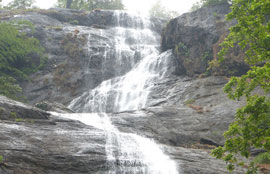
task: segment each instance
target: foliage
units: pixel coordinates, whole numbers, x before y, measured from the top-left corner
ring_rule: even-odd
[[[190,10],[190,11],[194,11],[199,9],[200,8],[213,5],[216,5],[228,2],[229,3],[231,3],[231,0],[201,0],[193,4]]]
[[[24,9],[31,8],[32,6],[35,2],[35,0],[14,0],[10,2],[5,8],[12,9]]]
[[[15,79],[12,77],[0,77],[0,95],[3,95],[13,99],[18,99],[17,96],[18,93],[22,91],[21,87],[16,83],[16,79]]]
[[[269,152],[265,152],[263,153],[262,153],[255,157],[254,162],[256,164],[269,164],[270,162],[270,153]]]
[[[171,11],[167,9],[162,5],[160,0],[158,0],[152,7],[149,12],[150,16],[154,17],[165,18],[163,19],[168,19],[168,20],[176,17],[179,16],[179,13],[175,11]]]
[[[246,101],[246,105],[243,107],[238,109],[235,116],[235,121],[230,126],[228,131],[224,133],[226,140],[224,147],[219,147],[212,152],[214,156],[227,162],[228,169],[231,171],[235,168],[234,164],[243,164],[236,156],[239,154],[247,159],[250,155],[250,148],[262,148],[269,152],[270,152],[270,99],[269,95],[270,87],[270,25],[269,17],[270,13],[270,1],[266,0],[234,0],[232,3],[232,12],[227,15],[228,20],[237,19],[237,24],[230,28],[230,33],[221,45],[222,49],[219,53],[219,63],[223,62],[229,49],[235,47],[237,44],[245,53],[245,61],[253,67],[244,75],[240,77],[232,77],[231,79],[225,87],[224,90],[231,99],[238,100],[242,97],[245,97]],[[256,167],[254,162],[250,162],[248,172],[249,174],[256,173]],[[255,88],[259,90],[262,92],[254,92]]]
[[[28,23],[30,22],[18,21],[17,22],[7,23],[0,23],[0,82],[1,80],[0,87],[0,94],[7,96],[11,98],[16,99],[16,93],[21,91],[21,88],[17,84],[17,80],[23,80],[27,79],[29,74],[34,72],[41,68],[46,62],[46,58],[43,55],[43,48],[39,45],[39,41],[32,37],[27,36],[26,33],[22,32],[26,27],[30,29],[34,27]]]
[[[194,11],[195,11],[201,8],[202,6],[201,2],[195,2],[192,6],[190,10],[191,12]]]
[[[0,155],[0,163],[3,162],[3,156]]]
[[[123,10],[124,8],[124,4],[123,6],[122,0],[72,0],[71,5],[70,3],[70,8],[74,9],[87,10],[101,9],[118,10]],[[70,0],[58,0],[57,5],[58,7],[67,8],[68,8],[68,1]]]
[[[232,2],[229,0],[201,0],[202,7],[213,5],[216,5],[228,2]]]
[[[179,42],[175,47],[175,49],[174,50],[177,55],[181,54],[187,57],[188,57],[190,53],[188,48],[183,42]]]

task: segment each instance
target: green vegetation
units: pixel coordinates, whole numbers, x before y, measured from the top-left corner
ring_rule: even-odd
[[[35,2],[35,0],[14,0],[10,2],[5,8],[10,9],[24,9],[31,8]]]
[[[184,102],[185,105],[191,104],[195,102],[195,99],[189,99],[185,101]]]
[[[14,77],[10,77],[6,76],[8,77],[0,77],[0,94],[8,97],[14,99],[20,99],[17,96],[18,93],[22,91],[21,87],[17,84],[16,83],[16,79],[12,78]]]
[[[43,48],[39,45],[39,41],[33,37],[29,37],[26,33],[22,32],[25,28],[30,28],[34,32],[32,24],[27,21],[16,21],[18,22],[6,23],[0,23],[0,85],[0,94],[14,99],[18,99],[17,93],[21,92],[21,89],[17,83],[20,81],[28,79],[28,75],[34,72],[43,67],[47,59],[43,55]]]
[[[124,4],[123,6],[122,0],[58,0],[57,2],[57,6],[63,8],[67,8],[84,10],[88,10],[90,11],[96,9],[101,9],[118,10],[123,10],[124,8]]]
[[[0,155],[0,163],[3,162],[3,158],[4,160],[3,156]]]
[[[150,16],[154,17],[165,18],[163,19],[168,19],[168,20],[176,17],[179,16],[179,13],[175,11],[171,11],[167,9],[162,5],[160,0],[158,0],[152,7],[149,12]]]
[[[16,112],[10,112],[10,117],[14,119],[18,118],[17,117],[17,116]]]
[[[245,165],[236,157],[239,155],[246,158],[250,158],[250,149],[255,148],[260,148],[265,149],[269,154],[270,150],[270,98],[269,94],[270,90],[270,25],[269,17],[270,13],[270,1],[266,0],[256,1],[258,0],[232,0],[232,12],[227,15],[228,20],[237,19],[237,24],[232,27],[229,34],[225,40],[221,45],[222,49],[219,53],[218,63],[222,63],[225,59],[229,59],[228,55],[228,50],[238,45],[245,54],[245,61],[252,67],[246,74],[239,77],[232,77],[231,79],[225,87],[224,90],[231,99],[238,100],[241,98],[246,100],[246,105],[243,107],[238,109],[235,116],[235,120],[230,126],[228,131],[224,135],[226,139],[224,147],[217,147],[212,153],[215,157],[226,161],[228,170],[233,171],[236,165]],[[248,164],[248,173],[250,174],[257,173],[257,168],[253,160],[252,162]]]
[[[194,11],[199,9],[200,8],[212,5],[216,5],[228,2],[229,3],[232,1],[230,0],[201,0],[197,2],[193,4],[193,5],[190,10],[190,11]]]
[[[205,51],[207,52],[204,52],[202,59],[203,61],[207,63],[212,59],[212,55],[210,51]]]
[[[270,162],[270,153],[269,152],[265,152],[263,153],[262,153],[255,157],[254,162],[256,164],[269,164]]]
[[[190,53],[188,48],[187,47],[183,42],[179,42],[175,47],[174,52],[175,50],[175,53],[179,55],[180,54],[185,56],[188,57]]]
[[[45,102],[42,102],[35,104],[36,107],[42,110],[47,111],[48,111],[48,104]]]

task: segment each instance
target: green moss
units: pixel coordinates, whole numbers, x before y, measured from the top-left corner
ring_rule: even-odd
[[[14,119],[16,119],[17,115],[16,112],[10,112],[10,117]]]
[[[79,23],[79,21],[77,20],[73,20],[68,22],[71,24],[76,25],[80,24]]]
[[[195,102],[195,99],[189,99],[185,101],[184,102],[185,105],[191,104]]]
[[[25,119],[21,118],[17,118],[16,117],[15,122],[21,122],[30,123],[34,123],[36,122],[32,119]]]
[[[25,120],[21,118],[16,118],[15,121],[18,122],[24,122]]]

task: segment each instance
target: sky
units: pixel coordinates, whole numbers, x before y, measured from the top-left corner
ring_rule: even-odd
[[[127,10],[135,11],[139,12],[143,14],[146,14],[149,10],[158,0],[122,0],[122,1],[125,6]],[[192,6],[192,4],[198,1],[199,0],[161,0],[162,5],[163,5],[168,8],[167,9],[171,10],[176,11],[180,14],[184,13],[189,11]],[[36,4],[38,7],[47,9],[48,8],[53,7],[57,0],[36,0]],[[1,4],[5,5],[7,4],[12,0],[2,0],[4,2]]]

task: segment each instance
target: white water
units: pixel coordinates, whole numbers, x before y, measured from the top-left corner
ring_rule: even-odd
[[[149,139],[144,138],[135,134],[127,133],[123,133],[113,126],[111,122],[109,117],[104,113],[97,113],[64,114],[60,114],[52,113],[58,116],[70,119],[77,120],[87,125],[89,125],[105,131],[106,133],[106,144],[105,148],[107,157],[107,166],[109,170],[107,174],[126,174],[124,173],[133,174],[178,174],[177,166],[176,166],[175,162],[170,159],[166,156],[155,142]]]
[[[137,64],[134,69],[133,69],[125,75],[121,77],[119,77],[102,82],[99,86],[92,90],[86,92],[78,98],[72,101],[69,107],[78,111],[83,112],[105,112],[110,105],[111,104],[113,108],[112,110],[115,111],[136,110],[145,106],[147,101],[147,98],[153,86],[169,72],[168,69],[170,65],[169,59],[172,52],[168,51],[158,56],[156,55],[150,55],[146,57]]]
[[[69,107],[78,112],[118,112],[130,110],[137,110],[146,106],[148,96],[151,91],[151,88],[170,71],[171,65],[170,58],[171,52],[167,52],[160,55],[157,47],[159,43],[159,39],[157,34],[150,30],[151,23],[149,19],[133,15],[129,16],[130,20],[129,25],[134,28],[128,28],[122,27],[124,21],[120,19],[127,14],[116,10],[115,15],[115,19],[119,26],[109,29],[115,34],[114,36],[116,56],[116,64],[113,65],[120,75],[122,70],[129,66],[134,67],[128,72],[122,76],[103,81],[100,85],[95,88],[85,92],[70,103]],[[134,60],[138,51],[142,59],[136,64],[138,60]],[[106,47],[109,49],[105,51],[105,58],[110,59],[109,53],[110,47]],[[91,47],[91,43],[89,41],[89,47]],[[105,34],[100,33],[101,36]],[[90,55],[95,54],[91,52]],[[103,32],[103,30],[99,31]]]

